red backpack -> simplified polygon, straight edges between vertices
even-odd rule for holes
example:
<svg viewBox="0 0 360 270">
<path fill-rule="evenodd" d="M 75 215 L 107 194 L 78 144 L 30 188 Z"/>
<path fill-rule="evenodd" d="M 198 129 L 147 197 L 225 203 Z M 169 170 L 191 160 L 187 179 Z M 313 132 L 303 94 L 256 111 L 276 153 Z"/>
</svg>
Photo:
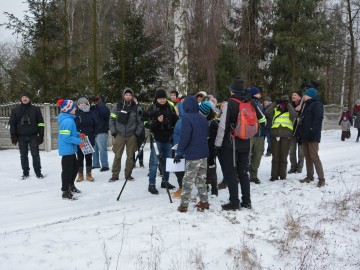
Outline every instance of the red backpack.
<svg viewBox="0 0 360 270">
<path fill-rule="evenodd" d="M 254 136 L 258 131 L 258 122 L 256 112 L 254 108 L 251 103 L 252 102 L 243 102 L 237 99 L 233 98 L 230 98 L 238 103 L 239 103 L 239 111 L 236 123 L 231 134 L 233 135 L 231 136 L 244 140 L 248 139 Z"/>
</svg>

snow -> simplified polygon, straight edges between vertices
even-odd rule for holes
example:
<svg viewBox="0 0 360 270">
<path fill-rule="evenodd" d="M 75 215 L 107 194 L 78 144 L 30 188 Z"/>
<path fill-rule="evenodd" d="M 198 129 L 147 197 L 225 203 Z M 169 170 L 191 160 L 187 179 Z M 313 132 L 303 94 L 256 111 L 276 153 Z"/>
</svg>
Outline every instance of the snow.
<svg viewBox="0 0 360 270">
<path fill-rule="evenodd" d="M 109 183 L 111 172 L 92 171 L 96 181 L 75 183 L 82 193 L 76 201 L 61 200 L 60 159 L 56 151 L 40 153 L 45 179 L 38 180 L 33 174 L 26 180 L 20 180 L 21 172 L 19 152 L 15 150 L 0 151 L 0 157 L 2 161 L 0 199 L 0 269 L 289 269 L 360 269 L 360 192 L 359 183 L 360 175 L 359 150 L 360 144 L 354 143 L 357 130 L 353 129 L 351 139 L 341 143 L 339 130 L 323 131 L 320 155 L 324 167 L 327 185 L 321 189 L 316 187 L 316 181 L 309 184 L 301 184 L 298 180 L 305 177 L 307 173 L 288 175 L 288 180 L 269 182 L 271 157 L 263 157 L 259 173 L 262 185 L 251 184 L 253 209 L 234 212 L 221 212 L 221 204 L 226 203 L 228 198 L 228 190 L 220 190 L 218 197 L 210 197 L 210 211 L 196 212 L 193 201 L 187 213 L 176 212 L 180 200 L 170 204 L 165 189 L 160 189 L 160 177 L 156 178 L 160 195 L 151 195 L 147 190 L 148 183 L 147 168 L 135 168 L 133 174 L 136 180 L 127 184 L 120 200 L 115 200 L 124 182 L 123 171 L 119 182 Z M 176 177 L 172 174 L 169 179 L 172 184 L 176 184 Z M 148 145 L 144 156 L 148 162 L 149 152 Z M 109 150 L 109 160 L 113 161 L 113 153 Z M 222 174 L 218 167 L 218 176 L 221 181 Z M 194 187 L 193 196 L 197 195 Z M 124 169 L 125 157 L 122 161 Z"/>
</svg>

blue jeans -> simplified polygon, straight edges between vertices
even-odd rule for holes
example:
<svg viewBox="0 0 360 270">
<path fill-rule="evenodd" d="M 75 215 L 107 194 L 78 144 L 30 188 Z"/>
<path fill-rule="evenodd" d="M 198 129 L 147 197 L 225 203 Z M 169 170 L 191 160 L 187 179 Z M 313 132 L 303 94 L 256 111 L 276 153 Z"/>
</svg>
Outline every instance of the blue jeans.
<svg viewBox="0 0 360 270">
<path fill-rule="evenodd" d="M 154 142 L 156 143 L 158 147 L 159 153 L 162 157 L 163 160 L 162 167 L 164 171 L 162 181 L 164 182 L 168 182 L 169 178 L 169 172 L 166 172 L 165 163 L 166 165 L 166 158 L 171 158 L 172 156 L 172 144 L 168 143 Z M 157 171 L 158 163 L 159 162 L 154 149 L 154 145 L 151 148 L 151 159 L 150 166 L 149 181 L 149 185 L 155 185 L 156 183 L 156 175 Z"/>
<path fill-rule="evenodd" d="M 95 143 L 93 157 L 93 167 L 100 167 L 99 156 L 100 156 L 101 164 L 102 165 L 101 167 L 109 167 L 108 158 L 107 148 L 108 142 L 108 133 L 101 133 L 97 135 L 95 139 Z"/>
</svg>

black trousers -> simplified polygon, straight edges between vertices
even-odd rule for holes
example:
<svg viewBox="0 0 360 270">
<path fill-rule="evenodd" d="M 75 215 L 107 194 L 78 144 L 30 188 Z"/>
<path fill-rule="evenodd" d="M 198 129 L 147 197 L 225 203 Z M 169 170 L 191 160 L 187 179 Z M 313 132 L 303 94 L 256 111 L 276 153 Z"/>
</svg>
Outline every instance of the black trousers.
<svg viewBox="0 0 360 270">
<path fill-rule="evenodd" d="M 81 149 L 78 147 L 77 155 L 78 159 L 78 165 L 80 174 L 81 173 L 83 173 L 84 162 L 84 158 L 85 160 L 86 171 L 87 173 L 91 172 L 92 166 L 92 153 L 91 153 L 84 155 Z"/>
<path fill-rule="evenodd" d="M 249 177 L 247 172 L 248 168 L 249 160 L 249 152 L 241 152 L 235 151 L 235 163 L 236 167 L 234 167 L 233 154 L 233 149 L 227 148 L 222 148 L 221 154 L 224 161 L 223 164 L 223 170 L 224 178 L 226 179 L 230 196 L 229 200 L 234 206 L 238 206 L 240 202 L 238 194 L 238 184 L 240 179 L 240 184 L 242 196 L 242 202 L 250 204 L 251 203 L 250 194 L 250 182 Z"/>
<path fill-rule="evenodd" d="M 32 135 L 34 136 L 19 136 L 18 141 L 20 153 L 21 160 L 21 164 L 23 172 L 27 174 L 30 170 L 28 157 L 29 147 L 30 145 L 30 151 L 32 156 L 33 162 L 33 167 L 36 174 L 41 173 L 41 167 L 39 151 L 38 136 L 36 135 Z"/>
<path fill-rule="evenodd" d="M 78 172 L 78 161 L 75 153 L 72 155 L 67 155 L 62 157 L 62 172 L 61 176 L 62 180 L 62 186 L 61 190 L 64 191 L 68 190 L 70 187 L 74 185 L 74 182 Z"/>
</svg>

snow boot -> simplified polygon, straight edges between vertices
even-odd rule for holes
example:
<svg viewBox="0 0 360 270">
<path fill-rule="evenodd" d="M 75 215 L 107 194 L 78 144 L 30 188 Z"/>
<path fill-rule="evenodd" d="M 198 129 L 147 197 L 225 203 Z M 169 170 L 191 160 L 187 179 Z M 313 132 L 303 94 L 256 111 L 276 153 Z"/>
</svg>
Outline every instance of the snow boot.
<svg viewBox="0 0 360 270">
<path fill-rule="evenodd" d="M 230 202 L 231 203 L 229 203 L 222 205 L 221 204 L 222 210 L 227 211 L 233 211 L 240 210 L 240 209 L 239 205 L 235 205 Z"/>
<path fill-rule="evenodd" d="M 317 186 L 317 187 L 321 188 L 321 187 L 325 186 L 325 179 L 319 179 Z"/>
<path fill-rule="evenodd" d="M 166 184 L 168 188 L 170 190 L 177 188 L 168 182 L 162 182 L 161 184 L 161 188 L 166 188 Z"/>
<path fill-rule="evenodd" d="M 254 178 L 249 181 L 252 182 L 256 184 L 261 184 L 261 182 L 258 178 Z"/>
<path fill-rule="evenodd" d="M 172 193 L 173 198 L 176 199 L 180 199 L 181 197 L 182 192 L 182 188 L 179 188 L 178 190 Z"/>
<path fill-rule="evenodd" d="M 196 207 L 198 211 L 204 211 L 205 209 L 208 210 L 210 205 L 209 204 L 208 202 L 199 201 L 195 206 Z"/>
<path fill-rule="evenodd" d="M 100 172 L 102 172 L 109 171 L 109 167 L 102 167 L 100 170 Z"/>
<path fill-rule="evenodd" d="M 271 177 L 269 180 L 273 182 L 274 181 L 279 180 L 279 178 L 277 177 Z"/>
<path fill-rule="evenodd" d="M 134 177 L 132 177 L 131 175 L 125 178 L 125 179 L 129 181 L 134 181 L 135 180 Z"/>
<path fill-rule="evenodd" d="M 296 169 L 291 169 L 286 173 L 290 174 L 297 173 Z"/>
<path fill-rule="evenodd" d="M 65 190 L 67 191 L 63 191 L 62 196 L 63 199 L 67 199 L 72 200 L 73 198 L 73 196 L 70 190 Z"/>
<path fill-rule="evenodd" d="M 86 175 L 86 180 L 88 181 L 92 181 L 90 182 L 94 181 L 94 178 L 92 176 L 91 172 L 88 172 Z"/>
<path fill-rule="evenodd" d="M 187 212 L 188 208 L 189 207 L 181 206 L 181 204 L 178 208 L 178 211 L 181 212 Z"/>
<path fill-rule="evenodd" d="M 76 182 L 80 182 L 84 180 L 84 174 L 79 172 L 78 175 L 78 179 L 77 177 Z"/>
<path fill-rule="evenodd" d="M 22 180 L 24 180 L 29 177 L 29 172 L 28 171 L 24 171 L 22 176 Z"/>
<path fill-rule="evenodd" d="M 300 180 L 301 183 L 311 183 L 309 182 L 314 181 L 314 178 L 312 177 L 308 177 L 308 176 L 304 179 Z"/>
<path fill-rule="evenodd" d="M 73 185 L 70 186 L 70 191 L 73 193 L 80 193 L 82 192 Z"/>
<path fill-rule="evenodd" d="M 119 177 L 115 176 L 112 176 L 109 180 L 109 182 L 114 182 L 119 180 Z"/>
<path fill-rule="evenodd" d="M 36 173 L 36 177 L 39 179 L 43 179 L 44 177 L 41 172 L 37 172 L 39 173 Z"/>
<path fill-rule="evenodd" d="M 156 185 L 149 185 L 148 190 L 151 194 L 158 194 L 159 193 L 155 186 Z"/>
<path fill-rule="evenodd" d="M 251 203 L 247 203 L 241 202 L 240 204 L 242 208 L 252 209 L 250 208 L 252 208 Z"/>
</svg>

